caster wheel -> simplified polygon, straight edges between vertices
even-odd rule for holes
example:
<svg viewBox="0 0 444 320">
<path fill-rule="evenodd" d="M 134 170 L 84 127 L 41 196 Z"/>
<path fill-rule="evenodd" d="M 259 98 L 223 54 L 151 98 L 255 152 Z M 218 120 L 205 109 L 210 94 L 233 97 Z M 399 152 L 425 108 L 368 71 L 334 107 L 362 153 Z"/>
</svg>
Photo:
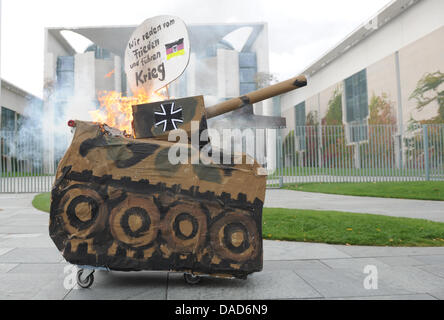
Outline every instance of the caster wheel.
<svg viewBox="0 0 444 320">
<path fill-rule="evenodd" d="M 80 287 L 84 288 L 88 288 L 93 284 L 94 280 L 94 271 L 87 276 L 85 277 L 83 276 L 84 272 L 84 269 L 79 269 L 77 273 L 77 283 Z"/>
<path fill-rule="evenodd" d="M 185 282 L 191 285 L 195 285 L 201 282 L 201 277 L 199 276 L 188 273 L 184 273 L 184 278 Z"/>
</svg>

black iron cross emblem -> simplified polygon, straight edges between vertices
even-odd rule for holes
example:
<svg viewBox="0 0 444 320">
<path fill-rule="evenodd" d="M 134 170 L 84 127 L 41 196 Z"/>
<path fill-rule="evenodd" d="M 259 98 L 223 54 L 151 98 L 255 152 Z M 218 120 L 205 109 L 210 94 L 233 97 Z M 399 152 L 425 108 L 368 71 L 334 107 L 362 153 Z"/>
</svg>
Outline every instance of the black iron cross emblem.
<svg viewBox="0 0 444 320">
<path fill-rule="evenodd" d="M 157 127 L 163 125 L 163 132 L 177 129 L 177 125 L 183 122 L 183 111 L 182 107 L 175 108 L 175 103 L 173 102 L 171 103 L 160 104 L 161 110 L 160 112 L 154 112 L 155 116 L 155 126 Z"/>
</svg>

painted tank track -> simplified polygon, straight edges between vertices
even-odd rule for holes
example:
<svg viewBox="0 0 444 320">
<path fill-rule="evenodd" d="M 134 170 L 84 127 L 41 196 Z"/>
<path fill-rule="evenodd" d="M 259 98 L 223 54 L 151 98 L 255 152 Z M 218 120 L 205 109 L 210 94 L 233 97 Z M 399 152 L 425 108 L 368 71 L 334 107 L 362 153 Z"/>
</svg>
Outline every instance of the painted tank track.
<svg viewBox="0 0 444 320">
<path fill-rule="evenodd" d="M 239 194 L 236 199 L 226 192 L 218 196 L 213 192 L 200 193 L 198 185 L 185 190 L 178 184 L 168 188 L 164 183 L 152 184 L 147 180 L 134 181 L 126 177 L 116 180 L 109 176 L 94 176 L 92 171 L 73 172 L 70 167 L 65 167 L 61 176 L 55 183 L 52 192 L 50 231 L 51 237 L 68 262 L 80 265 L 105 266 L 113 270 L 129 271 L 136 270 L 154 270 L 194 272 L 194 273 L 244 278 L 250 273 L 262 270 L 262 201 L 256 198 L 254 202 L 249 202 L 244 194 Z M 80 211 L 89 215 L 78 216 Z"/>
</svg>

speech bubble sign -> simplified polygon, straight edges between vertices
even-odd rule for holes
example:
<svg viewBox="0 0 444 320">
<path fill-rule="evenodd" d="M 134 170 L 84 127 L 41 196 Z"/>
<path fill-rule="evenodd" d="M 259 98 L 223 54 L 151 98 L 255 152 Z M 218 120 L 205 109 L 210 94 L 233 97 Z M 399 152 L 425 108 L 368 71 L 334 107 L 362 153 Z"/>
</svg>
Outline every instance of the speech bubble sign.
<svg viewBox="0 0 444 320">
<path fill-rule="evenodd" d="M 164 87 L 179 77 L 184 71 L 189 63 L 190 53 L 190 45 L 188 32 L 185 24 L 180 18 L 172 16 L 163 15 L 147 19 L 134 31 L 128 43 L 125 53 L 125 69 L 127 76 L 129 86 L 134 94 L 143 90 L 149 95 L 158 90 Z"/>
</svg>

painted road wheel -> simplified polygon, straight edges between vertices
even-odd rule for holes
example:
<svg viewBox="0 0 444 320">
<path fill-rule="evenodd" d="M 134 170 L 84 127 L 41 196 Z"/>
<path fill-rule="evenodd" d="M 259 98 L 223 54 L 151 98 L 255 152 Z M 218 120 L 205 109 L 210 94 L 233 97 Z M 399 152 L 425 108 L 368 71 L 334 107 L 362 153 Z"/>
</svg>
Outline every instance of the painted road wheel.
<svg viewBox="0 0 444 320">
<path fill-rule="evenodd" d="M 169 209 L 165 218 L 162 224 L 162 236 L 167 242 L 169 248 L 175 252 L 180 253 L 196 253 L 204 244 L 207 231 L 207 217 L 200 207 L 200 206 L 187 203 L 179 203 Z"/>
<path fill-rule="evenodd" d="M 244 262 L 256 258 L 261 249 L 261 240 L 256 223 L 248 213 L 240 210 L 226 213 L 212 225 L 210 232 L 211 236 L 211 244 L 215 252 L 219 257 L 237 262 Z"/>
<path fill-rule="evenodd" d="M 85 239 L 93 237 L 95 233 L 102 231 L 104 229 L 107 209 L 102 197 L 95 191 L 86 186 L 76 185 L 67 191 L 62 198 L 60 203 L 63 208 L 62 218 L 63 218 L 65 228 L 72 238 Z"/>
<path fill-rule="evenodd" d="M 146 198 L 130 195 L 110 212 L 110 230 L 115 240 L 116 240 L 125 247 L 132 248 L 139 248 L 148 246 L 156 239 L 160 217 L 159 211 L 152 198 Z"/>
</svg>

